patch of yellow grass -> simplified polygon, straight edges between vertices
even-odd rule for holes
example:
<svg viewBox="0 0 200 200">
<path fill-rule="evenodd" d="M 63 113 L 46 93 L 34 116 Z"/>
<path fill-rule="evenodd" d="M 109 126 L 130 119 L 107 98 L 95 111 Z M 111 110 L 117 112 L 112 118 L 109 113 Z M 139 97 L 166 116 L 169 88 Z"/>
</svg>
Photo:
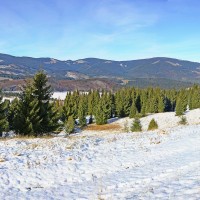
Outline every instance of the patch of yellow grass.
<svg viewBox="0 0 200 200">
<path fill-rule="evenodd" d="M 5 162 L 5 159 L 4 158 L 0 158 L 0 162 Z"/>
<path fill-rule="evenodd" d="M 22 140 L 30 139 L 34 139 L 38 138 L 45 139 L 50 139 L 54 137 L 55 136 L 49 135 L 45 135 L 36 137 L 34 136 L 26 136 L 18 135 L 15 137 L 11 139 L 21 139 L 19 140 L 24 139 Z"/>
<path fill-rule="evenodd" d="M 121 130 L 122 127 L 118 124 L 110 124 L 100 125 L 92 124 L 88 126 L 84 129 L 90 131 L 102 131 L 117 130 Z"/>
</svg>

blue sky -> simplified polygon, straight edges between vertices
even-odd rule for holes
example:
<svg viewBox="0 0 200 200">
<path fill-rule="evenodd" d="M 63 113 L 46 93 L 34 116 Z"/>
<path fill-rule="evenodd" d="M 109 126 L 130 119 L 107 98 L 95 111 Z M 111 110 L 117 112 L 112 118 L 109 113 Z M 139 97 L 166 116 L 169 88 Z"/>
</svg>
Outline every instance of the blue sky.
<svg viewBox="0 0 200 200">
<path fill-rule="evenodd" d="M 118 60 L 127 60 L 154 57 L 160 56 L 176 58 L 200 62 L 200 0 L 20 0 L 16 1 L 10 0 L 0 0 L 0 52 L 20 56 L 45 57 L 51 57 L 64 60 L 71 59 L 73 60 L 88 57 L 93 57 Z"/>
</svg>

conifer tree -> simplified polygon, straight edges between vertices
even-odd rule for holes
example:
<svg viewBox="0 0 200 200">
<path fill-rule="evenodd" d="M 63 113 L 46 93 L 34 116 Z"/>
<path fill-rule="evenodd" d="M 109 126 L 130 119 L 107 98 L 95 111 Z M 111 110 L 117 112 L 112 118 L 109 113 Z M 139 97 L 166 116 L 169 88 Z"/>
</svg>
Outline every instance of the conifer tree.
<svg viewBox="0 0 200 200">
<path fill-rule="evenodd" d="M 131 131 L 134 132 L 138 132 L 142 131 L 142 127 L 140 121 L 140 119 L 136 118 L 133 122 L 131 127 Z"/>
<path fill-rule="evenodd" d="M 158 125 L 154 118 L 150 121 L 148 128 L 148 130 L 154 130 L 158 128 Z"/>
<path fill-rule="evenodd" d="M 80 99 L 78 109 L 78 113 L 79 125 L 82 127 L 86 125 L 86 115 L 85 112 L 86 114 L 85 106 L 84 108 L 85 104 L 83 95 Z"/>
<path fill-rule="evenodd" d="M 17 113 L 17 108 L 19 103 L 18 98 L 15 98 L 10 104 L 9 106 L 8 115 L 9 128 L 10 130 L 14 130 L 15 125 L 14 124 L 14 117 Z"/>
<path fill-rule="evenodd" d="M 2 102 L 2 96 L 0 96 L 0 137 L 2 137 L 2 133 L 3 131 L 7 131 L 9 126 L 8 121 L 6 116 L 6 112 L 7 106 L 5 102 Z"/>
<path fill-rule="evenodd" d="M 190 90 L 189 101 L 189 107 L 192 111 L 192 109 L 200 108 L 200 87 L 198 85 L 194 85 Z"/>
<path fill-rule="evenodd" d="M 134 118 L 138 112 L 134 101 L 131 106 L 130 111 L 129 118 Z"/>
<path fill-rule="evenodd" d="M 161 96 L 158 98 L 158 111 L 159 113 L 164 112 L 165 109 L 164 98 L 165 97 Z"/>
<path fill-rule="evenodd" d="M 107 123 L 107 114 L 105 110 L 104 103 L 104 102 L 103 98 L 101 98 L 96 108 L 95 116 L 96 124 L 98 125 L 102 125 Z"/>
<path fill-rule="evenodd" d="M 167 93 L 169 101 L 170 101 L 170 104 L 171 108 L 167 111 L 175 111 L 176 103 L 177 95 L 177 91 L 173 89 L 173 90 L 168 91 L 168 93 Z"/>
<path fill-rule="evenodd" d="M 125 116 L 129 116 L 130 112 L 130 108 L 132 103 L 131 94 L 131 89 L 124 89 L 124 92 L 122 89 L 123 94 L 122 92 L 123 102 L 124 117 Z"/>
<path fill-rule="evenodd" d="M 140 111 L 142 116 L 145 116 L 146 112 L 148 109 L 147 107 L 149 106 L 147 106 L 148 102 L 147 94 L 145 90 L 142 90 L 141 93 L 141 111 Z"/>
<path fill-rule="evenodd" d="M 72 106 L 73 108 L 72 96 L 71 98 L 72 94 L 70 91 L 66 96 L 65 100 L 64 101 L 63 111 L 62 120 L 65 121 L 69 118 L 68 117 L 73 115 Z"/>
<path fill-rule="evenodd" d="M 102 107 L 103 110 L 102 110 L 105 114 L 106 115 L 106 119 L 108 119 L 112 117 L 112 99 L 109 93 L 105 92 L 102 92 L 101 99 L 100 99 Z"/>
<path fill-rule="evenodd" d="M 35 74 L 32 85 L 33 90 L 32 94 L 34 98 L 38 103 L 39 110 L 39 114 L 38 116 L 41 121 L 39 127 L 36 128 L 37 132 L 41 134 L 46 133 L 53 131 L 57 129 L 59 125 L 58 124 L 58 117 L 57 112 L 58 111 L 54 110 L 53 104 L 50 103 L 50 99 L 52 95 L 52 91 L 51 86 L 46 82 L 48 82 L 47 75 L 43 72 L 45 71 L 40 71 Z"/>
<path fill-rule="evenodd" d="M 176 115 L 179 116 L 183 115 L 185 111 L 183 103 L 181 98 L 180 97 L 177 99 L 176 106 Z"/>
<path fill-rule="evenodd" d="M 123 107 L 123 96 L 121 91 L 119 90 L 120 91 L 116 92 L 115 96 L 115 100 L 116 112 L 116 116 L 121 117 L 125 117 L 125 115 Z"/>
<path fill-rule="evenodd" d="M 39 71 L 34 77 L 32 81 L 26 83 L 22 90 L 22 94 L 20 95 L 19 100 L 14 103 L 16 111 L 11 111 L 10 115 L 10 119 L 13 119 L 12 127 L 17 133 L 25 135 L 33 135 L 38 136 L 44 133 L 48 133 L 58 128 L 58 123 L 57 110 L 55 110 L 52 103 L 50 103 L 50 98 L 52 94 L 51 91 L 51 87 L 47 85 L 47 77 L 43 71 Z"/>
<path fill-rule="evenodd" d="M 74 132 L 75 124 L 73 117 L 74 116 L 69 116 L 68 120 L 65 122 L 65 129 L 66 133 L 70 133 L 69 134 Z"/>
<path fill-rule="evenodd" d="M 37 100 L 32 96 L 32 91 L 33 91 L 30 83 L 27 83 L 27 85 L 23 87 L 23 90 L 21 95 L 19 101 L 16 100 L 13 105 L 15 106 L 15 110 L 11 117 L 13 118 L 12 129 L 13 129 L 17 132 L 16 133 L 23 135 L 35 135 L 35 137 L 38 133 L 38 131 L 41 121 L 41 120 L 39 116 L 39 104 Z"/>
<path fill-rule="evenodd" d="M 135 102 L 136 107 L 138 112 L 140 113 L 142 108 L 142 106 L 141 103 L 142 105 L 141 99 L 141 95 L 139 91 L 138 91 Z"/>
<path fill-rule="evenodd" d="M 183 115 L 186 110 L 187 105 L 188 103 L 187 92 L 185 90 L 181 90 L 178 95 L 177 97 L 176 106 L 175 111 L 176 109 L 176 115 L 178 116 Z"/>
</svg>

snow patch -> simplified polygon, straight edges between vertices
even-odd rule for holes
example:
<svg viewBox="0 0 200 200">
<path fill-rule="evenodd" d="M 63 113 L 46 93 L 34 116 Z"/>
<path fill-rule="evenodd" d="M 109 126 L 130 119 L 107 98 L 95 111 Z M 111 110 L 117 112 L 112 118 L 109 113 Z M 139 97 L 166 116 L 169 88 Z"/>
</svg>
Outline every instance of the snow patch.
<svg viewBox="0 0 200 200">
<path fill-rule="evenodd" d="M 55 64 L 59 61 L 58 60 L 51 58 L 49 62 L 45 62 L 45 64 Z"/>
<path fill-rule="evenodd" d="M 86 63 L 86 61 L 82 60 L 77 60 L 76 63 L 81 64 Z"/>
<path fill-rule="evenodd" d="M 112 61 L 106 61 L 103 63 L 112 63 Z"/>
<path fill-rule="evenodd" d="M 174 66 L 182 66 L 182 65 L 178 63 L 174 63 L 170 61 L 165 61 L 168 63 Z"/>
<path fill-rule="evenodd" d="M 160 60 L 156 61 L 151 64 L 156 64 L 160 62 Z"/>
<path fill-rule="evenodd" d="M 51 98 L 55 99 L 64 100 L 65 100 L 67 94 L 68 94 L 67 90 L 66 92 L 54 92 Z"/>
</svg>

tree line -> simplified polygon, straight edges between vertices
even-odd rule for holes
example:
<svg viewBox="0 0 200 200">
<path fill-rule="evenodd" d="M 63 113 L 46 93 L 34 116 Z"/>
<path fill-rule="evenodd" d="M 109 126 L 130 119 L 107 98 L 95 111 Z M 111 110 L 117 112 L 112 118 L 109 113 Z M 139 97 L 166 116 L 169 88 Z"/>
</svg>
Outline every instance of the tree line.
<svg viewBox="0 0 200 200">
<path fill-rule="evenodd" d="M 117 92 L 113 93 L 106 91 L 90 91 L 87 93 L 82 93 L 78 91 L 70 92 L 67 94 L 64 101 L 51 99 L 52 91 L 51 87 L 48 83 L 47 75 L 43 71 L 39 71 L 35 75 L 33 79 L 27 82 L 22 88 L 21 94 L 11 102 L 7 101 L 2 102 L 2 96 L 0 99 L 0 137 L 3 131 L 13 130 L 16 134 L 25 135 L 41 136 L 57 130 L 59 128 L 65 127 L 68 132 L 72 132 L 77 118 L 79 127 L 87 126 L 86 117 L 87 115 L 89 119 L 89 123 L 93 123 L 94 119 L 97 125 L 106 124 L 108 119 L 114 117 L 123 118 L 121 117 L 139 118 L 151 113 L 155 113 L 175 111 L 177 116 L 183 115 L 187 108 L 192 109 L 200 108 L 200 85 L 195 85 L 187 89 L 175 90 L 176 89 L 165 90 L 158 88 L 153 88 L 141 89 L 132 87 L 119 89 Z"/>
</svg>

